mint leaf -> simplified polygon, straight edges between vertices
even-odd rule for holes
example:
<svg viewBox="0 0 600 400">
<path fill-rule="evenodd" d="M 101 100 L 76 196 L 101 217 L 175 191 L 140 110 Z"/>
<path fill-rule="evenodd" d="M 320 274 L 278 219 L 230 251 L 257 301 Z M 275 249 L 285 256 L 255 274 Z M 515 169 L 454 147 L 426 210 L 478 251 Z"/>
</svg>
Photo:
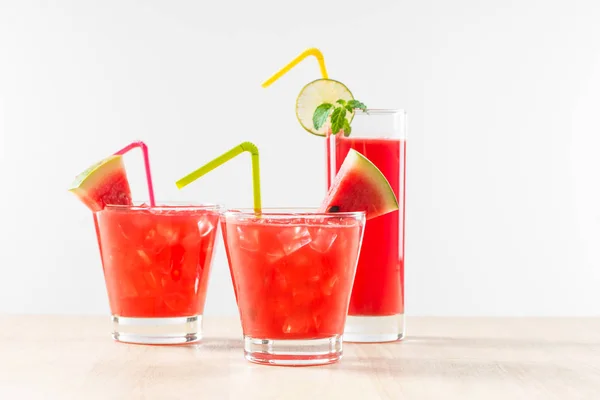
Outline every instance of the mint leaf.
<svg viewBox="0 0 600 400">
<path fill-rule="evenodd" d="M 345 117 L 343 126 L 344 136 L 347 137 L 350 135 L 351 131 L 350 123 L 349 122 Z"/>
<path fill-rule="evenodd" d="M 346 116 L 347 111 L 345 108 L 341 107 L 339 108 L 335 108 L 331 115 L 331 130 L 333 135 L 337 134 L 344 126 L 344 122 L 346 121 L 347 123 Z"/>
<path fill-rule="evenodd" d="M 323 103 L 316 108 L 313 114 L 313 123 L 314 129 L 319 130 L 323 125 L 329 116 L 331 111 L 334 106 L 329 103 Z"/>
<path fill-rule="evenodd" d="M 328 103 L 324 103 L 318 106 L 313 114 L 313 124 L 315 129 L 317 130 L 321 129 L 329 118 L 331 126 L 331 133 L 334 135 L 343 130 L 345 136 L 349 136 L 352 130 L 347 116 L 354 113 L 356 109 L 367 110 L 367 108 L 365 104 L 357 100 L 351 100 L 347 101 L 343 99 L 337 99 L 334 104 Z"/>
<path fill-rule="evenodd" d="M 361 109 L 362 111 L 366 111 L 367 108 L 366 105 L 359 101 L 354 99 L 347 102 L 347 105 L 353 109 Z"/>
</svg>

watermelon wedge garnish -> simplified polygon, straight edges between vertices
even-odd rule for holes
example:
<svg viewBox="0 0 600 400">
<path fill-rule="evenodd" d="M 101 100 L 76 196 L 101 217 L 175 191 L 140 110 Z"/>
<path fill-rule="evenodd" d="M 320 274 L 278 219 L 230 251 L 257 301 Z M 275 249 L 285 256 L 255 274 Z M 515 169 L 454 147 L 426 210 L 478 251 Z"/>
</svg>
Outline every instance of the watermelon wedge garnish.
<svg viewBox="0 0 600 400">
<path fill-rule="evenodd" d="M 116 205 L 132 205 L 131 192 L 123 161 L 122 156 L 118 155 L 114 155 L 104 159 L 88 168 L 76 177 L 69 190 L 73 193 L 93 212 L 102 210 L 107 204 Z"/>
<path fill-rule="evenodd" d="M 352 148 L 347 155 L 333 182 L 319 212 L 348 212 L 365 211 L 367 220 L 398 210 L 398 201 L 388 181 L 378 168 L 367 158 Z"/>
</svg>

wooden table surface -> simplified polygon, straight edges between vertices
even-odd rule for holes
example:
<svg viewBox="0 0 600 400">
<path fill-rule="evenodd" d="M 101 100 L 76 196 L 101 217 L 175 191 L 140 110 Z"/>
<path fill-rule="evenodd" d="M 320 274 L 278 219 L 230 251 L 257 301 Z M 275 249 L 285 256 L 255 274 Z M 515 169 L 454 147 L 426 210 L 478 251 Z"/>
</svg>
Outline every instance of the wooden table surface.
<svg viewBox="0 0 600 400">
<path fill-rule="evenodd" d="M 240 325 L 235 318 L 207 318 L 204 323 L 205 339 L 198 346 L 147 346 L 116 343 L 110 338 L 108 317 L 42 316 L 5 316 L 0 316 L 0 399 L 359 399 L 363 400 L 380 399 L 545 399 L 600 399 L 600 319 L 436 318 L 408 318 L 408 338 L 402 342 L 386 344 L 344 344 L 344 357 L 340 363 L 318 367 L 275 367 L 250 364 L 243 357 Z"/>
</svg>

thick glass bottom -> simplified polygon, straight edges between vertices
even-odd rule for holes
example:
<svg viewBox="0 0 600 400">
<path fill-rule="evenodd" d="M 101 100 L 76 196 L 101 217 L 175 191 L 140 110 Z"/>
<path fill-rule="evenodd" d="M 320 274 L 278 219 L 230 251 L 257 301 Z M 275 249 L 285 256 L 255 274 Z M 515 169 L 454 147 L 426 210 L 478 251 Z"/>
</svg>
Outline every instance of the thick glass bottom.
<svg viewBox="0 0 600 400">
<path fill-rule="evenodd" d="M 118 341 L 127 343 L 144 344 L 184 344 L 199 341 L 202 337 L 202 316 L 198 315 L 186 317 L 160 318 L 136 318 L 124 317 L 113 315 L 112 318 L 113 338 Z"/>
<path fill-rule="evenodd" d="M 342 335 L 335 335 L 327 338 L 318 339 L 296 340 L 261 339 L 248 336 L 244 336 L 244 350 L 246 359 L 252 362 L 261 364 L 285 366 L 302 366 L 321 365 L 334 363 L 340 360 L 342 356 Z"/>
<path fill-rule="evenodd" d="M 373 343 L 397 341 L 403 339 L 405 335 L 405 323 L 404 314 L 397 314 L 389 316 L 356 316 L 348 315 L 346 321 L 344 335 L 344 341 L 348 342 Z"/>
</svg>

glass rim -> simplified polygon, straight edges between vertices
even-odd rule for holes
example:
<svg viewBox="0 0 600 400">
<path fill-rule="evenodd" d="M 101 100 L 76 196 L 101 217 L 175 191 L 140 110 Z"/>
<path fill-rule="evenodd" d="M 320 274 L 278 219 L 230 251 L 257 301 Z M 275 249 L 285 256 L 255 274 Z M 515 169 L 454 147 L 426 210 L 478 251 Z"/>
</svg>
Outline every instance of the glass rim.
<svg viewBox="0 0 600 400">
<path fill-rule="evenodd" d="M 235 209 L 229 208 L 223 211 L 222 215 L 226 217 L 254 217 L 258 214 L 265 217 L 279 219 L 304 217 L 325 218 L 349 218 L 358 220 L 366 218 L 366 211 L 338 212 L 323 212 L 317 211 L 319 208 L 301 207 L 287 207 L 283 208 L 273 207 L 262 207 L 259 213 L 253 208 L 237 208 Z"/>
<path fill-rule="evenodd" d="M 134 201 L 132 205 L 121 205 L 107 204 L 103 210 L 120 211 L 151 211 L 149 210 L 158 211 L 197 211 L 204 210 L 220 212 L 223 210 L 223 206 L 215 203 L 199 203 L 183 201 L 155 201 L 156 205 L 152 207 L 146 202 Z"/>
<path fill-rule="evenodd" d="M 355 110 L 355 116 L 358 115 L 387 115 L 402 114 L 406 114 L 406 110 L 405 109 L 397 108 L 383 109 L 385 108 L 367 108 L 365 111 L 358 109 Z"/>
</svg>

